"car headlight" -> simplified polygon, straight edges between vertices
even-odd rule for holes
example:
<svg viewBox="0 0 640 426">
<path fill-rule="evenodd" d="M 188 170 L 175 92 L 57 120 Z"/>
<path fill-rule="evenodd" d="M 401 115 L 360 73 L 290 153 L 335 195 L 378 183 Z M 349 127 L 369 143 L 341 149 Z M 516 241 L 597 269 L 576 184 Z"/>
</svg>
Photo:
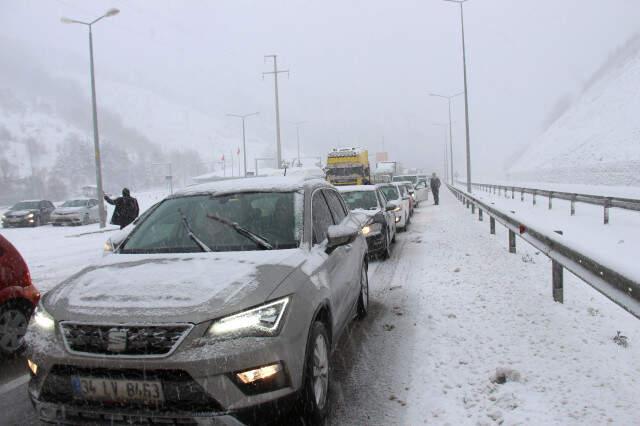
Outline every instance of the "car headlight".
<svg viewBox="0 0 640 426">
<path fill-rule="evenodd" d="M 368 236 L 366 235 L 375 234 L 381 232 L 383 226 L 379 223 L 374 223 L 363 227 L 362 230 L 363 235 Z"/>
<path fill-rule="evenodd" d="M 397 212 L 402 210 L 402 207 L 400 206 L 398 206 L 392 211 Z"/>
<path fill-rule="evenodd" d="M 33 324 L 39 328 L 44 331 L 52 331 L 55 325 L 55 321 L 51 315 L 43 308 L 42 303 L 39 303 L 35 310 L 33 317 Z"/>
<path fill-rule="evenodd" d="M 30 213 L 26 215 L 26 218 L 29 219 L 34 217 L 35 216 L 34 213 Z"/>
<path fill-rule="evenodd" d="M 274 301 L 255 308 L 216 320 L 213 323 L 209 328 L 207 334 L 212 337 L 219 338 L 230 338 L 256 336 L 273 336 L 278 334 L 280 324 L 290 299 L 288 296 L 284 298 Z"/>
</svg>

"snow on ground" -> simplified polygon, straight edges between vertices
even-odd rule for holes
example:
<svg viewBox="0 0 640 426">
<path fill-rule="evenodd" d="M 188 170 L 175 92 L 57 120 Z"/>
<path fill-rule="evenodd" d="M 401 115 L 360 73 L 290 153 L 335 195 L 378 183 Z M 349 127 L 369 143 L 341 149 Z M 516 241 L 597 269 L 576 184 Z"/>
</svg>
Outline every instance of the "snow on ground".
<svg viewBox="0 0 640 426">
<path fill-rule="evenodd" d="M 103 254 L 103 245 L 112 232 L 120 228 L 109 224 L 102 232 L 97 223 L 85 226 L 71 227 L 55 227 L 48 225 L 36 228 L 0 228 L 0 233 L 12 243 L 20 252 L 29 266 L 33 281 L 37 288 L 44 293 L 63 280 L 87 265 L 98 261 Z M 131 194 L 138 199 L 141 213 L 149 207 L 163 198 L 167 194 L 161 190 Z M 107 222 L 109 221 L 113 212 L 113 206 L 105 203 L 108 209 Z"/>
<path fill-rule="evenodd" d="M 610 224 L 603 225 L 604 207 L 582 203 L 576 203 L 576 216 L 570 216 L 570 201 L 553 199 L 551 211 L 548 207 L 548 198 L 537 196 L 537 205 L 533 206 L 532 195 L 525 194 L 525 201 L 520 201 L 520 194 L 516 194 L 515 199 L 511 199 L 510 190 L 507 197 L 476 189 L 473 195 L 498 208 L 537 230 L 550 234 L 557 230 L 563 231 L 562 239 L 566 244 L 607 265 L 633 279 L 640 281 L 640 265 L 637 261 L 637 256 L 640 251 L 640 212 L 614 208 L 610 208 Z"/>
<path fill-rule="evenodd" d="M 551 265 L 548 259 L 520 240 L 517 255 L 508 254 L 506 230 L 499 226 L 495 236 L 490 236 L 488 221 L 480 222 L 444 189 L 440 206 L 424 205 L 418 209 L 408 233 L 399 235 L 393 258 L 387 262 L 372 265 L 371 288 L 372 315 L 363 323 L 354 325 L 335 355 L 334 408 L 330 424 L 430 424 L 455 425 L 500 424 L 575 425 L 612 423 L 626 425 L 637 424 L 637 396 L 640 389 L 640 322 L 568 273 L 565 278 L 565 305 L 554 303 L 551 294 Z M 629 338 L 629 348 L 618 347 L 612 339 L 618 330 Z"/>
<path fill-rule="evenodd" d="M 640 199 L 640 186 L 631 186 L 627 185 L 623 186 L 607 185 L 568 184 L 560 183 L 531 182 L 529 181 L 491 181 L 485 182 L 497 185 L 511 186 L 552 191 L 601 196 Z"/>
</svg>

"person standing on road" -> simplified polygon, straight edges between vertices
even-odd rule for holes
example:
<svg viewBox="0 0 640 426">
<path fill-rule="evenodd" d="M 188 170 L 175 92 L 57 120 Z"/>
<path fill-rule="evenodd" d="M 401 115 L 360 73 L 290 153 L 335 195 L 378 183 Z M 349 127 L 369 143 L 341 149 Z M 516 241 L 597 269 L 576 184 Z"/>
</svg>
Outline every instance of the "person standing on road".
<svg viewBox="0 0 640 426">
<path fill-rule="evenodd" d="M 130 192 L 128 188 L 123 188 L 122 193 L 122 197 L 119 197 L 114 200 L 105 194 L 104 199 L 108 204 L 115 205 L 115 210 L 112 216 L 110 224 L 117 225 L 122 229 L 135 220 L 139 214 L 139 208 L 137 200 L 133 197 L 130 196 Z"/>
<path fill-rule="evenodd" d="M 441 183 L 440 179 L 437 176 L 435 172 L 434 172 L 431 177 L 430 182 L 430 187 L 434 197 L 434 203 L 435 205 L 439 205 L 439 190 Z"/>
</svg>

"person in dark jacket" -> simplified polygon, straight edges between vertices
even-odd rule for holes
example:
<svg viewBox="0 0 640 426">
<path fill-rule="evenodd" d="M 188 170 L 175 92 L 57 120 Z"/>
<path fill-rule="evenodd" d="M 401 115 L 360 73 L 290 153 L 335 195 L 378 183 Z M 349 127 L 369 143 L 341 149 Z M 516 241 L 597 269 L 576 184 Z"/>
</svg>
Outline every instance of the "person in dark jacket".
<svg viewBox="0 0 640 426">
<path fill-rule="evenodd" d="M 439 205 L 439 189 L 441 185 L 441 181 L 440 180 L 437 176 L 435 172 L 434 172 L 431 177 L 430 182 L 430 187 L 434 197 L 434 201 L 435 205 Z"/>
<path fill-rule="evenodd" d="M 122 191 L 122 197 L 119 197 L 114 200 L 105 194 L 104 199 L 108 204 L 115 205 L 115 210 L 112 216 L 110 224 L 117 225 L 122 229 L 135 220 L 139 214 L 139 208 L 137 200 L 133 197 L 130 196 L 130 192 L 128 188 L 124 188 Z"/>
</svg>

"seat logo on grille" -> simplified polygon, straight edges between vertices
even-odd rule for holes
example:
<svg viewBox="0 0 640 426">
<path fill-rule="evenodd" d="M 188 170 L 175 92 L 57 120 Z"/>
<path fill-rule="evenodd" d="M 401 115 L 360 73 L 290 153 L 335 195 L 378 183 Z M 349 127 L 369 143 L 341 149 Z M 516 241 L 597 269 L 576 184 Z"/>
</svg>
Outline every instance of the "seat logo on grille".
<svg viewBox="0 0 640 426">
<path fill-rule="evenodd" d="M 107 350 L 110 352 L 115 352 L 120 353 L 126 351 L 127 341 L 127 329 L 111 329 L 108 333 L 108 339 Z"/>
</svg>

